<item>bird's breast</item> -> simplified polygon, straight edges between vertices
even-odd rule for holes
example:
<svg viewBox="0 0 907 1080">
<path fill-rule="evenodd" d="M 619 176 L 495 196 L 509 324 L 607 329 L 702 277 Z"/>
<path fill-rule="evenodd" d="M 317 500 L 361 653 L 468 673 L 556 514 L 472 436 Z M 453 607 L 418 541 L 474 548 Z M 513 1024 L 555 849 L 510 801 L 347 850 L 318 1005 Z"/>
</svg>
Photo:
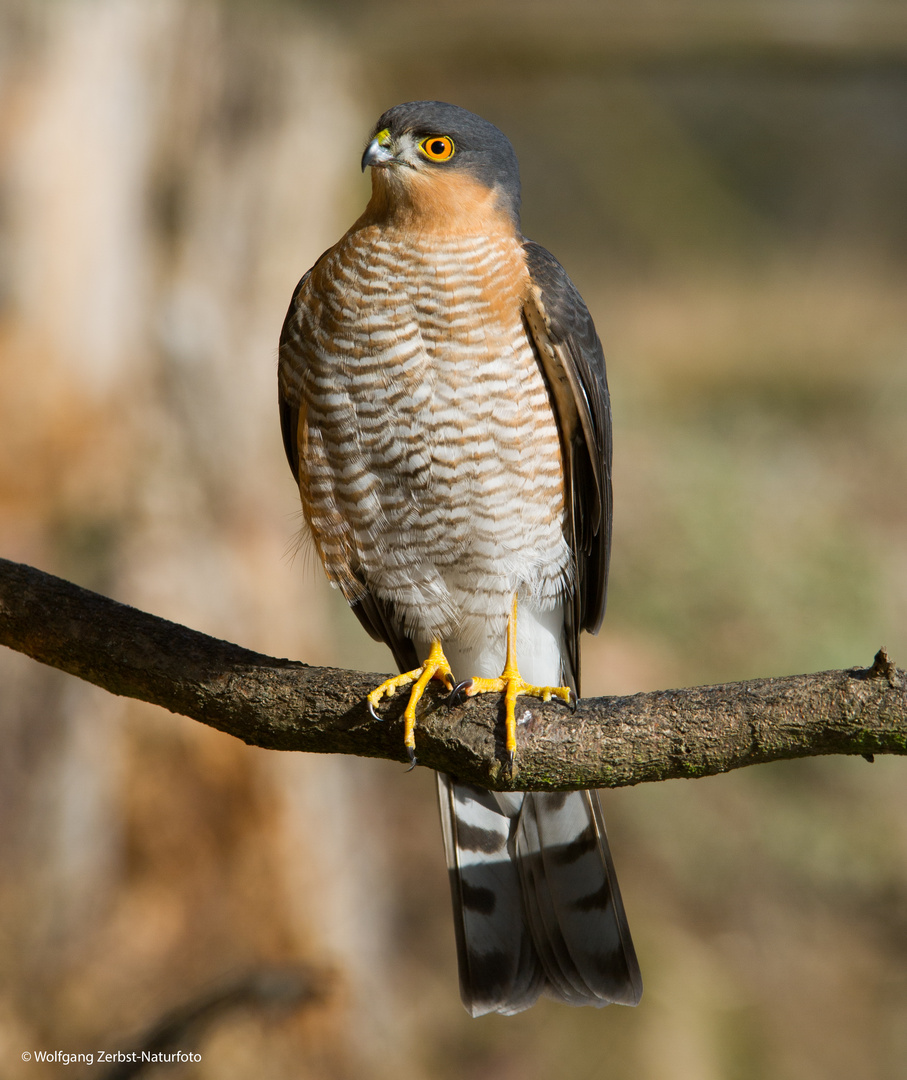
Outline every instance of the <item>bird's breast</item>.
<svg viewBox="0 0 907 1080">
<path fill-rule="evenodd" d="M 338 508 L 362 571 L 386 593 L 410 589 L 418 573 L 439 574 L 448 587 L 454 580 L 493 582 L 503 597 L 521 582 L 537 594 L 561 592 L 570 559 L 564 538 L 564 491 L 561 446 L 547 388 L 522 319 L 522 303 L 529 283 L 521 245 L 514 236 L 400 236 L 372 227 L 351 233 L 317 265 L 300 300 L 297 339 L 305 360 L 302 382 L 309 447 L 317 446 L 304 463 L 314 506 L 308 516 L 314 532 L 319 523 L 319 506 Z"/>
</svg>

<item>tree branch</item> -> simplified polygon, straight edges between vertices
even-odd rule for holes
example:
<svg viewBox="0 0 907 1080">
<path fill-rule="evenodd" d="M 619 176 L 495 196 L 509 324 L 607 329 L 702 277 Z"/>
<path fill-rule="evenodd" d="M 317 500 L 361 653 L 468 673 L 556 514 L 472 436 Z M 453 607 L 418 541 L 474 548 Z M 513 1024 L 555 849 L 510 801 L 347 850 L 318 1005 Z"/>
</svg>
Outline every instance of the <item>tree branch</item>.
<svg viewBox="0 0 907 1080">
<path fill-rule="evenodd" d="M 881 649 L 871 667 L 579 701 L 576 711 L 523 697 L 518 703 L 519 745 L 516 774 L 510 779 L 501 768 L 500 699 L 489 694 L 449 710 L 442 703 L 443 691 L 427 693 L 428 706 L 416 729 L 419 763 L 494 789 L 567 789 L 631 785 L 646 781 L 710 775 L 773 760 L 829 754 L 907 753 L 907 678 Z M 384 721 L 373 720 L 363 700 L 382 676 L 308 665 L 262 655 L 131 608 L 25 565 L 0 559 L 0 643 L 115 693 L 158 704 L 261 747 L 279 750 L 343 753 L 405 761 L 401 716 L 406 694 L 400 694 L 384 709 Z"/>
</svg>

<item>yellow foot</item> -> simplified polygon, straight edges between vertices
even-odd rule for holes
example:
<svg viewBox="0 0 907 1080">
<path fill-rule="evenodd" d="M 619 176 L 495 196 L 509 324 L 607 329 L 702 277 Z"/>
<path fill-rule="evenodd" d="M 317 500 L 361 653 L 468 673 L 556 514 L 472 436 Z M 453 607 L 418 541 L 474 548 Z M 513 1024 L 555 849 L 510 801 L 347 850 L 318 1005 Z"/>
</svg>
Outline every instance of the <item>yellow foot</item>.
<svg viewBox="0 0 907 1080">
<path fill-rule="evenodd" d="M 515 758 L 516 742 L 516 724 L 515 711 L 517 696 L 528 695 L 538 697 L 546 702 L 555 696 L 569 705 L 571 693 L 570 688 L 565 686 L 538 686 L 527 683 L 520 675 L 518 670 L 511 670 L 508 665 L 499 678 L 474 678 L 462 689 L 467 698 L 482 693 L 493 692 L 505 694 L 505 749 L 508 765 L 512 771 Z"/>
<path fill-rule="evenodd" d="M 466 697 L 490 692 L 505 693 L 505 749 L 508 767 L 512 774 L 516 747 L 516 723 L 515 714 L 516 700 L 519 695 L 537 696 L 546 702 L 555 696 L 569 705 L 571 694 L 570 688 L 565 686 L 538 686 L 527 683 L 519 673 L 516 656 L 516 633 L 517 599 L 515 595 L 507 630 L 507 656 L 504 670 L 499 678 L 475 677 L 462 688 Z"/>
<path fill-rule="evenodd" d="M 416 765 L 414 732 L 416 707 L 429 681 L 434 678 L 444 682 L 448 689 L 452 688 L 453 680 L 451 669 L 439 640 L 432 642 L 429 654 L 423 664 L 411 671 L 386 680 L 367 695 L 368 707 L 372 715 L 378 718 L 375 708 L 383 697 L 391 697 L 401 687 L 414 683 L 407 706 L 404 712 L 404 741 L 412 766 Z"/>
</svg>

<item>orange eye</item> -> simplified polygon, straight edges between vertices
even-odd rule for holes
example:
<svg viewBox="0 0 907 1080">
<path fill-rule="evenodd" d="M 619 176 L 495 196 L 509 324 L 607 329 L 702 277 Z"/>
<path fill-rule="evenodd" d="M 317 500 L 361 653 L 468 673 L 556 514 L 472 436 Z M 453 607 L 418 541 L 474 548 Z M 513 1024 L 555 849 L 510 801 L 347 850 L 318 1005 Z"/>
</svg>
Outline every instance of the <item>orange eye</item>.
<svg viewBox="0 0 907 1080">
<path fill-rule="evenodd" d="M 439 162 L 448 160 L 453 156 L 455 149 L 453 142 L 449 137 L 440 135 L 432 135 L 420 141 L 419 146 L 422 153 L 430 160 Z"/>
</svg>

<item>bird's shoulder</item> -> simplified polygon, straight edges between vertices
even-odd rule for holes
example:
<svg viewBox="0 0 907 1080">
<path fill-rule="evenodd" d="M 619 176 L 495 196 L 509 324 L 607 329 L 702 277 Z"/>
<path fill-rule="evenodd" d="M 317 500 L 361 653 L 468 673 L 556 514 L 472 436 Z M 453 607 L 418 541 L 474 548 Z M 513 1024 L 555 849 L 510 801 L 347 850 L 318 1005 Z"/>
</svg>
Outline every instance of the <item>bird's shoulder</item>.
<svg viewBox="0 0 907 1080">
<path fill-rule="evenodd" d="M 558 344 L 571 339 L 578 351 L 592 359 L 603 352 L 591 314 L 579 291 L 563 266 L 555 256 L 540 244 L 524 238 L 522 244 L 530 280 L 534 291 L 542 306 L 548 332 L 552 340 Z"/>
</svg>

